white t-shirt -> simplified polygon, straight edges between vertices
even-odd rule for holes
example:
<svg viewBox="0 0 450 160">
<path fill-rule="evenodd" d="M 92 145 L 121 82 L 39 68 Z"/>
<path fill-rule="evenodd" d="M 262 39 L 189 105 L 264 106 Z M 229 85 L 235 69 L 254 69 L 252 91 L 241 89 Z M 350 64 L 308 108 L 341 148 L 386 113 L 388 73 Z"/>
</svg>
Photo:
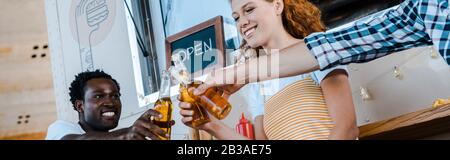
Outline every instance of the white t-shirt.
<svg viewBox="0 0 450 160">
<path fill-rule="evenodd" d="M 254 120 L 257 116 L 263 115 L 264 111 L 264 103 L 268 100 L 274 95 L 289 85 L 293 83 L 304 79 L 311 76 L 314 81 L 319 85 L 324 78 L 330 73 L 335 70 L 340 69 L 347 71 L 346 66 L 338 66 L 336 67 L 322 71 L 317 71 L 306 74 L 296 76 L 292 77 L 277 79 L 256 83 L 251 83 L 245 87 L 248 87 L 242 91 L 245 96 L 245 99 L 248 105 L 248 109 L 251 114 Z"/>
<path fill-rule="evenodd" d="M 60 140 L 65 136 L 70 134 L 74 134 L 81 135 L 86 133 L 78 123 L 73 123 L 65 121 L 59 120 L 57 120 L 57 121 L 51 124 L 48 128 L 47 135 L 45 139 L 48 140 Z"/>
</svg>

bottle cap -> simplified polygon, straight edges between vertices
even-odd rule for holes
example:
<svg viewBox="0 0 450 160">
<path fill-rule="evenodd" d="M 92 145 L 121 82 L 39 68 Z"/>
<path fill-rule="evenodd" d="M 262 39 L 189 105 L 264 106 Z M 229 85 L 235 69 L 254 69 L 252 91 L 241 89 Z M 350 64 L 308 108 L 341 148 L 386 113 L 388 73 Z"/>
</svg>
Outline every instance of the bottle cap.
<svg viewBox="0 0 450 160">
<path fill-rule="evenodd" d="M 248 121 L 245 116 L 243 112 L 240 120 L 240 122 L 241 124 L 246 123 L 248 123 Z"/>
</svg>

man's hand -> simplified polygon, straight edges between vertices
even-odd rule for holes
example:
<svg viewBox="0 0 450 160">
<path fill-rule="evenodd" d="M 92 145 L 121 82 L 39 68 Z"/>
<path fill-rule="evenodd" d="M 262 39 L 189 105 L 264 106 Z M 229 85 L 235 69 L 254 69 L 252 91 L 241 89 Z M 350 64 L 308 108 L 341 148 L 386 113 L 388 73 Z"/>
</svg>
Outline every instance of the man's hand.
<svg viewBox="0 0 450 160">
<path fill-rule="evenodd" d="M 157 136 L 165 137 L 169 138 L 169 135 L 158 126 L 152 123 L 151 117 L 156 117 L 161 118 L 162 116 L 159 112 L 152 109 L 150 109 L 143 114 L 132 126 L 128 128 L 126 133 L 120 137 L 122 138 L 120 139 L 129 140 L 146 140 L 146 138 L 149 138 L 153 140 L 159 140 L 161 139 Z M 173 125 L 174 123 L 172 120 L 171 124 Z"/>
</svg>

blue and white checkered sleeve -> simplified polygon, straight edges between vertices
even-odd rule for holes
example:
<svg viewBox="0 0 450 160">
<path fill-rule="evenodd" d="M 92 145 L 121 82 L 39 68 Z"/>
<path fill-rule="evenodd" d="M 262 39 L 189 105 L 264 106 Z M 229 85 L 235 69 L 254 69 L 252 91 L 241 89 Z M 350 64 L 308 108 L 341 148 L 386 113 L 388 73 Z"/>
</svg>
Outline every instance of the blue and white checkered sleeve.
<svg viewBox="0 0 450 160">
<path fill-rule="evenodd" d="M 422 18 L 427 29 L 427 32 L 431 38 L 434 46 L 439 52 L 447 63 L 450 65 L 450 9 L 448 0 L 420 0 L 419 4 L 418 13 Z"/>
<path fill-rule="evenodd" d="M 321 70 L 328 69 L 338 65 L 345 65 L 351 63 L 364 63 L 389 54 L 395 52 L 413 47 L 431 44 L 431 40 L 427 34 L 423 21 L 417 14 L 415 7 L 417 7 L 417 1 L 411 0 L 407 0 L 398 6 L 385 11 L 367 20 L 363 19 L 355 22 L 350 26 L 340 30 L 317 33 L 311 35 L 304 39 L 310 51 L 319 63 Z"/>
</svg>

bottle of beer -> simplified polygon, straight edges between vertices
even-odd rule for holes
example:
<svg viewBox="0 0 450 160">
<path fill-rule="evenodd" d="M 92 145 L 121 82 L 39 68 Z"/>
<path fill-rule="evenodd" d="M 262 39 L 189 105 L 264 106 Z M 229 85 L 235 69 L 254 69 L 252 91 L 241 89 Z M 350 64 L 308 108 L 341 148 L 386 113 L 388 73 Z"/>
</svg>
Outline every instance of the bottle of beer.
<svg viewBox="0 0 450 160">
<path fill-rule="evenodd" d="M 189 95 L 191 101 L 195 101 L 199 105 L 204 108 L 215 117 L 220 120 L 224 119 L 230 112 L 232 107 L 227 100 L 220 95 L 214 88 L 207 89 L 205 93 L 201 95 L 197 96 L 193 94 L 192 90 L 187 90 L 191 87 L 197 88 L 203 82 L 193 81 L 186 67 L 182 61 L 180 55 L 175 55 L 171 57 L 175 65 L 173 68 L 172 75 L 183 85 L 180 89 L 183 98 L 183 91 L 185 92 L 184 95 Z"/>
<path fill-rule="evenodd" d="M 192 111 L 193 109 L 194 113 L 192 117 L 193 119 L 191 122 L 192 126 L 195 127 L 202 125 L 206 123 L 210 122 L 210 120 L 205 108 L 201 107 L 189 93 L 188 90 L 190 87 L 194 87 L 193 84 L 194 84 L 190 75 L 185 65 L 180 62 L 180 60 L 179 56 L 173 56 L 175 64 L 175 65 L 170 68 L 171 75 L 178 81 L 180 82 L 180 97 L 181 101 L 189 103 L 193 106 Z"/>
<path fill-rule="evenodd" d="M 163 116 L 162 118 L 154 118 L 153 123 L 157 125 L 168 134 L 169 134 L 169 138 L 161 137 L 160 135 L 161 140 L 170 140 L 171 130 L 171 126 L 170 122 L 171 122 L 173 118 L 172 115 L 173 107 L 172 102 L 170 98 L 170 92 L 171 82 L 170 84 L 171 78 L 169 72 L 164 70 L 162 74 L 161 86 L 160 87 L 159 94 L 159 98 L 155 104 L 154 108 L 155 110 L 160 112 Z"/>
<path fill-rule="evenodd" d="M 180 95 L 181 101 L 186 102 L 191 104 L 193 108 L 191 109 L 195 112 L 194 113 L 192 117 L 193 119 L 191 122 L 193 127 L 196 127 L 204 124 L 210 122 L 210 120 L 207 111 L 196 102 L 194 98 L 191 97 L 191 95 L 189 95 L 188 88 L 193 87 L 192 85 L 188 85 L 180 84 Z"/>
</svg>

